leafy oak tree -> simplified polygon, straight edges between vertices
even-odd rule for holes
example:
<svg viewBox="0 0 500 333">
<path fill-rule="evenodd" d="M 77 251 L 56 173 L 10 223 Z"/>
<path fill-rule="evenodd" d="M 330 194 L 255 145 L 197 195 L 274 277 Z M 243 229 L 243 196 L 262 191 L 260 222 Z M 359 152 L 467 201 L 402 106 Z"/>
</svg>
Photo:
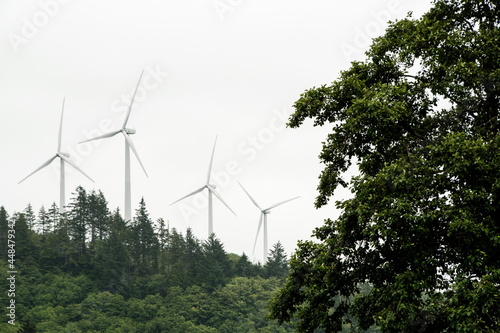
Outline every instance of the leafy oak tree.
<svg viewBox="0 0 500 333">
<path fill-rule="evenodd" d="M 305 91 L 294 105 L 295 111 L 289 122 L 289 127 L 299 127 L 308 118 L 312 118 L 315 126 L 331 126 L 332 131 L 324 143 L 320 158 L 325 167 L 320 176 L 316 207 L 327 205 L 338 186 L 349 187 L 354 197 L 336 203 L 343 213 L 335 220 L 328 220 L 313 232 L 318 242 L 302 241 L 290 261 L 290 272 L 285 285 L 272 301 L 270 316 L 282 322 L 297 320 L 299 332 L 313 332 L 316 328 L 331 332 L 340 331 L 353 315 L 358 318 L 360 327 L 366 329 L 375 324 L 385 332 L 500 332 L 500 114 L 499 110 L 500 70 L 500 10 L 498 0 L 436 0 L 428 13 L 417 19 L 411 17 L 392 23 L 383 36 L 375 39 L 364 62 L 354 62 L 334 83 Z M 359 293 L 363 283 L 373 286 L 368 294 Z M 345 173 L 353 163 L 358 171 L 354 177 Z"/>
</svg>

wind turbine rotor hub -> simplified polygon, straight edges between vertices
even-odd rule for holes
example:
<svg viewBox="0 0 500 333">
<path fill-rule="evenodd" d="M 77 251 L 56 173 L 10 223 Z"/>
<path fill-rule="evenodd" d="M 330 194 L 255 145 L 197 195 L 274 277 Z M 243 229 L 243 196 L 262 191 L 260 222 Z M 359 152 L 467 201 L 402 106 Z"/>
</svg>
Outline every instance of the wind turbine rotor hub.
<svg viewBox="0 0 500 333">
<path fill-rule="evenodd" d="M 137 132 L 135 131 L 137 130 L 133 129 L 126 128 L 124 129 L 125 133 L 130 134 L 134 134 Z"/>
</svg>

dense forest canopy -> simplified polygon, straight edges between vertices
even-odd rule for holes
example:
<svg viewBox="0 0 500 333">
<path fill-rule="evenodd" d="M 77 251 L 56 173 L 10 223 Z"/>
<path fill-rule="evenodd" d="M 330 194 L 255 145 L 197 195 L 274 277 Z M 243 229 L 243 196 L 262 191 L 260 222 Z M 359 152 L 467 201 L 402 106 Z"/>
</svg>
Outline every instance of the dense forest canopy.
<svg viewBox="0 0 500 333">
<path fill-rule="evenodd" d="M 10 271 L 15 267 L 15 296 L 0 292 L 0 304 L 15 302 L 16 325 L 0 322 L 0 332 L 295 332 L 500 332 L 500 8 L 496 0 L 435 0 L 431 9 L 420 18 L 409 17 L 391 24 L 384 35 L 374 40 L 365 60 L 354 62 L 333 83 L 306 90 L 296 102 L 288 126 L 298 127 L 311 118 L 316 126 L 329 126 L 331 130 L 319 156 L 324 168 L 319 177 L 317 208 L 329 204 L 338 186 L 349 188 L 354 196 L 335 203 L 342 213 L 314 231 L 315 240 L 301 241 L 289 261 L 280 242 L 274 245 L 264 266 L 250 262 L 247 256 L 227 253 L 221 241 L 213 234 L 206 240 L 198 240 L 189 229 L 184 234 L 168 227 L 163 219 L 152 221 L 142 199 L 132 221 L 125 221 L 118 210 L 111 212 L 103 193 L 77 188 L 65 215 L 54 205 L 35 213 L 29 204 L 24 212 L 10 214 L 0 206 L 0 282 L 4 291 L 14 285 Z M 9 229 L 15 228 L 15 265 L 9 251 Z M 354 164 L 359 172 L 350 178 L 345 172 Z"/>
<path fill-rule="evenodd" d="M 251 263 L 246 254 L 237 255 L 226 252 L 220 240 L 213 234 L 206 240 L 198 240 L 189 228 L 184 234 L 169 227 L 162 218 L 152 221 L 142 199 L 132 221 L 124 221 L 118 210 L 111 212 L 103 193 L 78 187 L 65 213 L 61 215 L 55 203 L 48 209 L 41 207 L 37 215 L 30 204 L 23 212 L 10 215 L 4 207 L 0 207 L 0 277 L 2 289 L 0 299 L 3 309 L 13 298 L 16 304 L 14 325 L 8 323 L 3 310 L 0 332 L 238 332 L 293 332 L 291 326 L 280 327 L 277 322 L 267 318 L 269 300 L 283 282 L 288 272 L 288 260 L 284 248 L 279 242 L 273 246 L 265 265 Z M 7 242 L 9 225 L 13 225 L 15 230 L 15 297 L 8 297 L 10 267 Z"/>
<path fill-rule="evenodd" d="M 333 129 L 325 142 L 320 157 L 324 167 L 318 188 L 317 208 L 327 204 L 339 186 L 349 187 L 354 198 L 336 202 L 342 213 L 337 220 L 328 220 L 314 232 L 317 240 L 301 242 L 290 262 L 291 272 L 285 285 L 273 301 L 272 316 L 284 323 L 294 319 L 299 322 L 300 332 L 312 332 L 318 327 L 330 332 L 340 331 L 344 323 L 354 314 L 364 329 L 376 323 L 385 332 L 500 332 L 500 10 L 498 0 L 436 0 L 428 13 L 417 19 L 411 17 L 392 23 L 384 35 L 375 39 L 364 62 L 355 62 L 331 84 L 307 90 L 297 101 L 289 123 L 291 127 L 299 127 L 310 117 L 316 126 L 328 126 Z M 353 298 L 366 282 L 372 286 L 371 292 Z M 360 172 L 347 180 L 345 173 L 353 163 Z"/>
</svg>

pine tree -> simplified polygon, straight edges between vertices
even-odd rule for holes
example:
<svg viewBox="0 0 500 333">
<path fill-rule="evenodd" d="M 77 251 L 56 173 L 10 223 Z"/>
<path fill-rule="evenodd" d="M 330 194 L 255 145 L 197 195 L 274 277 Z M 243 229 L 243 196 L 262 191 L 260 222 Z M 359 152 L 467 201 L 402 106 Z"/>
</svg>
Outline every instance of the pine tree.
<svg viewBox="0 0 500 333">
<path fill-rule="evenodd" d="M 204 259 L 201 245 L 198 239 L 194 235 L 191 229 L 189 227 L 186 232 L 185 241 L 185 252 L 184 263 L 186 268 L 187 278 L 187 284 L 191 285 L 198 284 L 201 278 L 200 276 L 202 271 L 203 261 Z"/>
<path fill-rule="evenodd" d="M 156 232 L 159 243 L 161 249 L 163 249 L 166 247 L 168 240 L 168 234 L 169 232 L 168 227 L 165 223 L 164 219 L 160 217 L 157 221 L 157 230 Z"/>
<path fill-rule="evenodd" d="M 217 287 L 225 285 L 232 274 L 231 269 L 231 264 L 224 249 L 223 245 L 218 238 L 216 238 L 215 234 L 211 234 L 209 238 L 203 243 L 203 252 L 205 260 L 204 259 L 203 276 L 204 282 L 208 290 L 211 291 L 215 290 Z"/>
<path fill-rule="evenodd" d="M 47 231 L 47 229 L 49 225 L 49 216 L 45 209 L 43 205 L 42 205 L 39 211 L 38 216 L 37 224 L 37 228 L 41 233 L 44 236 Z"/>
<path fill-rule="evenodd" d="M 89 218 L 89 210 L 88 197 L 86 191 L 82 186 L 78 186 L 75 193 L 72 194 L 76 196 L 72 198 L 72 202 L 68 205 L 71 209 L 69 213 L 68 220 L 68 233 L 72 240 L 72 241 L 76 248 L 78 254 L 85 255 L 87 246 L 86 244 L 87 230 L 87 222 Z"/>
<path fill-rule="evenodd" d="M 111 216 L 109 227 L 109 236 L 103 242 L 102 260 L 98 267 L 99 270 L 102 274 L 102 278 L 103 288 L 104 288 L 112 292 L 118 292 L 122 291 L 130 275 L 132 266 L 129 248 L 129 242 L 130 230 L 126 223 L 123 219 L 118 209 Z"/>
<path fill-rule="evenodd" d="M 87 226 L 90 231 L 90 235 L 91 237 L 90 242 L 94 244 L 97 239 L 102 240 L 106 237 L 109 227 L 109 223 L 110 213 L 108 207 L 108 203 L 101 191 L 98 192 L 92 191 L 88 197 L 89 213 L 89 218 L 87 222 Z"/>
<path fill-rule="evenodd" d="M 39 257 L 40 267 L 52 273 L 55 270 L 66 270 L 72 261 L 71 258 L 75 255 L 76 251 L 68 235 L 66 226 L 63 221 L 60 227 L 52 232 L 43 235 L 41 244 Z"/>
<path fill-rule="evenodd" d="M 61 214 L 58 207 L 55 203 L 53 203 L 47 213 L 48 220 L 47 221 L 46 232 L 50 232 L 60 227 L 60 224 Z"/>
<path fill-rule="evenodd" d="M 143 197 L 140 202 L 140 206 L 138 210 L 136 210 L 136 215 L 131 230 L 131 236 L 133 252 L 132 254 L 135 262 L 136 271 L 140 274 L 151 274 L 157 272 L 158 268 L 158 257 L 159 243 L 153 228 L 152 222 L 147 211 L 144 199 Z"/>
<path fill-rule="evenodd" d="M 289 270 L 287 256 L 285 252 L 284 248 L 280 242 L 278 241 L 273 247 L 270 251 L 270 253 L 264 266 L 265 277 L 275 277 L 284 279 L 288 274 Z"/>
<path fill-rule="evenodd" d="M 248 256 L 244 253 L 243 253 L 238 260 L 235 265 L 235 269 L 234 270 L 236 276 L 241 277 L 248 277 L 255 276 L 256 274 L 256 268 L 249 260 Z"/>
<path fill-rule="evenodd" d="M 32 233 L 29 229 L 26 218 L 24 213 L 17 213 L 11 218 L 15 223 L 15 232 L 16 256 L 16 260 L 27 262 L 27 261 L 32 262 L 37 251 L 32 237 Z"/>
<path fill-rule="evenodd" d="M 0 258 L 3 259 L 7 259 L 7 253 L 8 225 L 8 219 L 9 217 L 7 212 L 3 206 L 1 206 L 0 209 Z"/>
<path fill-rule="evenodd" d="M 28 229 L 33 230 L 36 219 L 36 217 L 31 204 L 28 204 L 24 211 L 25 217 L 28 225 Z"/>
<path fill-rule="evenodd" d="M 174 227 L 168 234 L 168 238 L 167 245 L 164 251 L 165 255 L 165 261 L 166 265 L 164 271 L 169 281 L 170 285 L 175 286 L 187 287 L 187 269 L 185 264 L 186 252 L 186 243 L 184 238 L 182 234 L 177 232 L 177 231 Z"/>
</svg>

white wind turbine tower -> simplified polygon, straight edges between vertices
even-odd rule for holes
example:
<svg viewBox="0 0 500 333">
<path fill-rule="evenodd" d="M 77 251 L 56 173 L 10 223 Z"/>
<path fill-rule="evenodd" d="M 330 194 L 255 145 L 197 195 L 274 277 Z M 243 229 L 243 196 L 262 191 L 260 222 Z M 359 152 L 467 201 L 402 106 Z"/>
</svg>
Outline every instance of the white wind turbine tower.
<svg viewBox="0 0 500 333">
<path fill-rule="evenodd" d="M 263 264 L 265 264 L 267 259 L 268 251 L 268 245 L 267 222 L 267 215 L 270 214 L 271 210 L 272 209 L 285 203 L 299 198 L 299 196 L 274 204 L 267 208 L 263 209 L 257 203 L 241 184 L 242 183 L 238 183 L 258 209 L 261 211 L 256 238 L 254 243 L 253 252 L 254 253 L 258 237 L 262 224 L 264 224 L 264 251 L 263 253 L 264 257 Z"/>
<path fill-rule="evenodd" d="M 67 163 L 89 179 L 93 182 L 95 182 L 86 174 L 73 162 L 69 159 L 70 155 L 61 151 L 62 133 L 62 128 L 64 109 L 65 99 L 63 99 L 63 103 L 60 121 L 58 141 L 57 153 L 38 168 L 20 181 L 19 184 L 32 175 L 42 169 L 49 165 L 55 158 L 60 158 L 60 196 L 59 209 L 60 213 L 64 213 L 65 209 L 65 163 Z"/>
<path fill-rule="evenodd" d="M 123 124 L 121 129 L 95 137 L 81 142 L 79 143 L 84 143 L 90 141 L 112 137 L 119 133 L 123 133 L 125 140 L 125 197 L 124 218 L 126 221 L 131 220 L 131 202 L 130 159 L 130 150 L 131 148 L 143 170 L 147 178 L 148 177 L 147 173 L 141 161 L 134 145 L 129 135 L 137 133 L 135 129 L 131 129 L 126 127 L 131 111 L 137 91 L 141 81 L 142 76 L 145 71 L 142 71 L 138 82 L 133 95 Z"/>
<path fill-rule="evenodd" d="M 215 190 L 217 185 L 210 184 L 211 173 L 213 160 L 217 139 L 216 137 L 213 148 L 208 170 L 206 184 L 194 191 L 179 199 L 171 204 L 172 205 L 186 198 L 196 194 L 206 189 L 208 190 L 208 200 L 209 198 L 208 205 L 208 236 L 212 235 L 213 231 L 213 204 L 212 195 L 215 195 L 232 213 L 236 216 L 234 212 L 222 198 L 220 194 Z"/>
</svg>

